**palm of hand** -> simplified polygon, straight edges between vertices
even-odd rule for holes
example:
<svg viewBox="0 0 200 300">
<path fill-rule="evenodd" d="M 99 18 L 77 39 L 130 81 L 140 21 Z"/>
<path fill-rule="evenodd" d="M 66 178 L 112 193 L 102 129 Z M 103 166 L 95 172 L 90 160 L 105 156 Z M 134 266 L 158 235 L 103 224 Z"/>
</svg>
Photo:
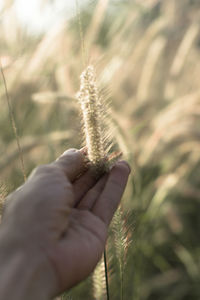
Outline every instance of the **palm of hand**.
<svg viewBox="0 0 200 300">
<path fill-rule="evenodd" d="M 72 209 L 69 225 L 68 229 L 65 235 L 59 242 L 51 253 L 51 260 L 56 267 L 60 280 L 60 285 L 59 289 L 63 290 L 74 285 L 82 280 L 88 276 L 93 270 L 97 263 L 100 259 L 103 252 L 104 247 L 106 239 L 106 227 L 104 223 L 96 216 L 92 212 L 85 210 Z M 69 273 L 71 275 L 69 281 Z"/>
</svg>

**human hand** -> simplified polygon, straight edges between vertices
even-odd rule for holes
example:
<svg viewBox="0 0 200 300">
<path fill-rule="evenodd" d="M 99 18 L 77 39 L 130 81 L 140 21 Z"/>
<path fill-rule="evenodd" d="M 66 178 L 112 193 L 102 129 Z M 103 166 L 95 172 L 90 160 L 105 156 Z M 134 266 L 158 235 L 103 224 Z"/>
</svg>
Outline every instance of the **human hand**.
<svg viewBox="0 0 200 300">
<path fill-rule="evenodd" d="M 56 161 L 48 165 L 40 166 L 34 171 L 25 184 L 9 196 L 2 222 L 0 239 L 3 243 L 7 254 L 19 251 L 22 255 L 20 264 L 22 273 L 26 274 L 25 270 L 28 266 L 22 262 L 25 255 L 27 261 L 33 261 L 31 267 L 38 277 L 30 273 L 31 280 L 39 280 L 38 284 L 27 283 L 26 291 L 17 298 L 15 293 L 15 300 L 32 299 L 49 299 L 68 289 L 88 276 L 92 272 L 102 255 L 105 245 L 108 227 L 114 213 L 117 208 L 125 188 L 130 170 L 126 162 L 118 162 L 111 171 L 96 182 L 86 164 L 84 151 L 72 150 L 67 151 Z M 12 300 L 12 296 L 6 298 Z M 35 296 L 31 298 L 30 294 Z"/>
</svg>

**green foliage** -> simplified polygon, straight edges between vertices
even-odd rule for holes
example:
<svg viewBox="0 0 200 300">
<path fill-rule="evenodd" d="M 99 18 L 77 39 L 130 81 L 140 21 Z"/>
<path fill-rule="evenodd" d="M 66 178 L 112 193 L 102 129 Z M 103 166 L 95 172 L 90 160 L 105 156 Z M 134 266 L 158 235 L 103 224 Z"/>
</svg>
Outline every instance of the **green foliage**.
<svg viewBox="0 0 200 300">
<path fill-rule="evenodd" d="M 129 160 L 133 170 L 122 204 L 123 216 L 130 215 L 127 221 L 128 231 L 128 240 L 132 242 L 126 251 L 126 261 L 123 279 L 123 299 L 154 300 L 196 300 L 200 298 L 200 245 L 199 241 L 200 223 L 199 218 L 200 200 L 200 146 L 199 137 L 200 115 L 199 109 L 200 99 L 199 85 L 200 67 L 199 26 L 199 1 L 178 1 L 174 0 L 162 1 L 138 1 L 109 1 L 102 14 L 97 0 L 84 8 L 82 18 L 85 43 L 90 62 L 94 64 L 97 70 L 100 87 L 108 86 L 112 104 L 111 121 L 114 136 L 125 157 Z M 9 91 L 14 116 L 18 130 L 27 174 L 37 165 L 51 161 L 68 147 L 79 147 L 81 142 L 80 117 L 75 97 L 80 85 L 79 79 L 82 72 L 82 59 L 77 18 L 38 37 L 28 36 L 17 22 L 12 28 L 3 18 L 0 25 L 1 60 Z M 18 151 L 10 122 L 3 82 L 1 78 L 0 83 L 0 129 L 1 133 L 0 146 L 0 164 L 1 180 L 8 183 L 8 192 L 23 182 Z M 110 291 L 112 300 L 120 300 L 120 276 L 114 232 L 111 231 L 108 242 Z M 66 297 L 77 300 L 92 299 L 92 279 L 90 279 L 68 292 Z"/>
</svg>

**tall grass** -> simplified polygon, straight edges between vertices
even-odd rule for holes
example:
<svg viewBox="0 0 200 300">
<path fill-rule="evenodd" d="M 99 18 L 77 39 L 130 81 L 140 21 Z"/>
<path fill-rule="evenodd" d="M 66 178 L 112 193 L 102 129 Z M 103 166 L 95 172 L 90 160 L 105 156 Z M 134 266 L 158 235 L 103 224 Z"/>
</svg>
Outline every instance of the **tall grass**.
<svg viewBox="0 0 200 300">
<path fill-rule="evenodd" d="M 200 296 L 199 268 L 199 215 L 200 177 L 199 106 L 200 102 L 199 81 L 200 71 L 199 22 L 199 1 L 130 1 L 111 1 L 100 7 L 101 1 L 94 1 L 93 5 L 88 4 L 81 12 L 84 39 L 88 45 L 90 62 L 94 64 L 99 76 L 100 90 L 109 85 L 112 104 L 111 122 L 114 126 L 114 135 L 121 149 L 132 165 L 133 171 L 122 203 L 123 215 L 130 214 L 127 226 L 132 226 L 127 238 L 132 241 L 125 255 L 126 266 L 123 271 L 123 299 L 132 299 L 197 300 Z M 29 36 L 19 25 L 9 26 L 3 15 L 0 27 L 0 55 L 22 148 L 27 175 L 35 165 L 51 161 L 67 147 L 79 147 L 80 142 L 77 138 L 81 129 L 78 103 L 74 99 L 79 87 L 79 78 L 82 71 L 80 40 L 77 28 L 77 20 L 72 20 L 38 37 Z M 6 104 L 5 88 L 1 79 L 0 84 L 0 126 L 1 134 L 0 145 L 1 157 L 0 161 L 2 181 L 8 182 L 8 191 L 23 182 L 19 158 Z M 115 233 L 111 230 L 108 241 L 109 255 L 108 259 L 109 271 L 109 282 L 111 299 L 120 300 L 121 286 L 119 255 L 116 251 Z M 63 297 L 75 299 L 93 299 L 93 282 L 90 278 Z M 7 38 L 15 35 L 15 39 Z"/>
</svg>

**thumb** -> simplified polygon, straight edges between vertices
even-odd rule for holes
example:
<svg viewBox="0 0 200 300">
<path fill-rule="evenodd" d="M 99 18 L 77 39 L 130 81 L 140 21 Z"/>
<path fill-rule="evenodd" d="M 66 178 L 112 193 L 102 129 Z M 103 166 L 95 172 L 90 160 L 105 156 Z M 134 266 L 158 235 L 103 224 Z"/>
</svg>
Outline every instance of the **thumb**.
<svg viewBox="0 0 200 300">
<path fill-rule="evenodd" d="M 84 148 L 80 150 L 74 149 L 70 149 L 64 152 L 54 163 L 57 166 L 62 169 L 65 174 L 72 183 L 80 174 L 85 172 L 88 168 L 88 162 L 86 150 L 85 148 Z"/>
</svg>

